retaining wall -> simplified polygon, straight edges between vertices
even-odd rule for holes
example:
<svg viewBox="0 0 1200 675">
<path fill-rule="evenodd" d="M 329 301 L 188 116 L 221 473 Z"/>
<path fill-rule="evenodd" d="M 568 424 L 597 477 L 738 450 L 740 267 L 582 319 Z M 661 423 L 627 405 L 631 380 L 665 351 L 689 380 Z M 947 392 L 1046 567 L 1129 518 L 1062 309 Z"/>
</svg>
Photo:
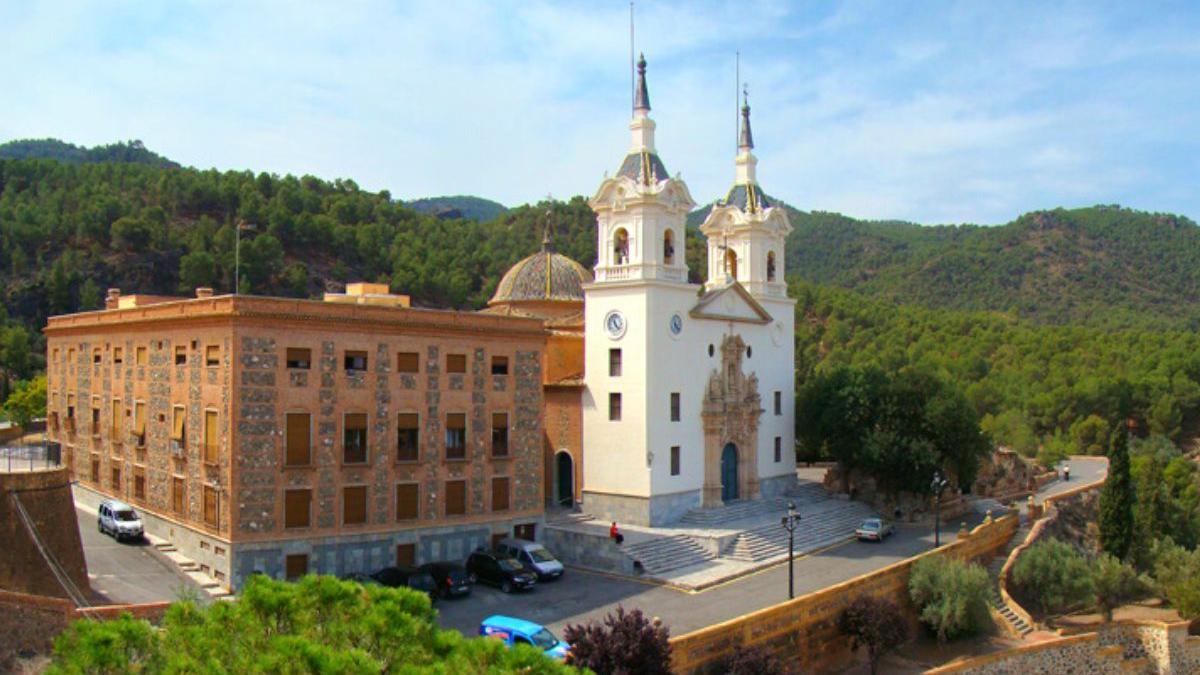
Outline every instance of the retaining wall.
<svg viewBox="0 0 1200 675">
<path fill-rule="evenodd" d="M 14 499 L 19 499 L 34 525 L 42 545 L 61 566 L 73 583 L 85 594 L 91 592 L 67 468 L 58 468 L 28 472 L 0 473 L 0 545 L 3 549 L 0 559 L 0 588 L 15 592 L 66 598 L 70 597 L 57 580 L 19 515 Z"/>
<path fill-rule="evenodd" d="M 799 672 L 821 672 L 844 668 L 853 658 L 849 639 L 837 630 L 837 621 L 842 610 L 859 597 L 867 595 L 889 599 L 897 603 L 913 623 L 917 613 L 908 600 L 908 579 L 912 564 L 926 556 L 944 556 L 961 560 L 972 560 L 992 557 L 1006 546 L 1018 527 L 1018 517 L 1010 514 L 983 524 L 954 541 L 939 548 L 844 582 L 744 616 L 676 637 L 671 640 L 674 672 L 688 674 L 699 673 L 740 645 L 766 647 Z"/>
</svg>

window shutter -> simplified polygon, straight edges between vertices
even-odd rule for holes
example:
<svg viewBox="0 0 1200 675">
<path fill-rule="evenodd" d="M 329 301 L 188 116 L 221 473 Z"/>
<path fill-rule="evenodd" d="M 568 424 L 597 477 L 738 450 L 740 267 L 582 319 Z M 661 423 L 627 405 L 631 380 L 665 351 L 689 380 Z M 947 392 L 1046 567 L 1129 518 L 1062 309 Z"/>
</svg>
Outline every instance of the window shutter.
<svg viewBox="0 0 1200 675">
<path fill-rule="evenodd" d="M 311 432 L 310 415 L 306 413 L 287 413 L 286 418 L 286 465 L 305 465 L 310 463 Z"/>
<path fill-rule="evenodd" d="M 184 437 L 185 412 L 183 407 L 173 407 L 172 434 L 171 439 L 179 441 L 183 441 Z"/>
</svg>

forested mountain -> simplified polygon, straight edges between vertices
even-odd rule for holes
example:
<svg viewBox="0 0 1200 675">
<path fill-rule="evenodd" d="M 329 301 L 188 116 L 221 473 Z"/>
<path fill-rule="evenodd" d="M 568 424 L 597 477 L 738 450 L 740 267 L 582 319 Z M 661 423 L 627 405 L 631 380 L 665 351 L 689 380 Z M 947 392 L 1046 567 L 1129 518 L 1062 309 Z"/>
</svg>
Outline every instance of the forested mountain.
<svg viewBox="0 0 1200 675">
<path fill-rule="evenodd" d="M 52 159 L 65 162 L 76 163 L 116 162 L 123 163 L 137 163 L 160 167 L 176 167 L 180 165 L 145 148 L 141 141 L 137 140 L 87 148 L 64 142 L 57 139 L 36 139 L 34 140 L 15 140 L 0 145 L 0 159 Z"/>
<path fill-rule="evenodd" d="M 478 221 L 489 221 L 498 217 L 507 211 L 506 207 L 494 201 L 472 196 L 446 196 L 417 199 L 406 202 L 407 206 L 416 211 L 437 216 L 441 218 L 465 218 Z"/>
</svg>

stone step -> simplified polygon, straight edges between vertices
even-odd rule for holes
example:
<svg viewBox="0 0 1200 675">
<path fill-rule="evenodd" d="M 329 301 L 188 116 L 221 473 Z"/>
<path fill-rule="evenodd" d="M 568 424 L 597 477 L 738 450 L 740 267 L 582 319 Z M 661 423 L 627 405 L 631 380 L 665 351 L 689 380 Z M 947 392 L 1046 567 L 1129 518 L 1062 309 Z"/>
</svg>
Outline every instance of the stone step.
<svg viewBox="0 0 1200 675">
<path fill-rule="evenodd" d="M 769 514 L 785 514 L 789 502 L 801 507 L 828 500 L 830 496 L 821 484 L 810 482 L 804 482 L 793 488 L 783 496 L 757 500 L 738 500 L 716 507 L 692 509 L 681 518 L 680 525 L 710 527 Z"/>
<path fill-rule="evenodd" d="M 715 556 L 695 542 L 692 538 L 685 535 L 676 535 L 667 537 L 660 537 L 628 545 L 626 549 L 627 554 L 641 564 L 646 573 L 655 575 L 675 569 L 711 560 Z"/>
<path fill-rule="evenodd" d="M 864 505 L 851 502 L 846 502 L 800 523 L 795 533 L 794 552 L 801 554 L 827 546 L 849 537 L 862 519 L 871 515 L 870 509 Z M 739 534 L 723 557 L 745 562 L 758 562 L 785 554 L 789 551 L 788 532 L 780 524 L 770 524 Z"/>
</svg>

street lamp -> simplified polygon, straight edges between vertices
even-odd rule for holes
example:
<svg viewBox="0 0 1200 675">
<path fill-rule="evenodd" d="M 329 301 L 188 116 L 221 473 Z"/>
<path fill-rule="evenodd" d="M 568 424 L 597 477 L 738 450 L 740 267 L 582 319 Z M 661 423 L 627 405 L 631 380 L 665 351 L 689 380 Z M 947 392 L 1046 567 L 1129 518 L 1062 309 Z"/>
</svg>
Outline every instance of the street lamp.
<svg viewBox="0 0 1200 675">
<path fill-rule="evenodd" d="M 940 547 L 940 504 L 942 493 L 949 483 L 946 479 L 941 476 L 940 472 L 935 471 L 931 485 L 935 498 L 935 548 Z"/>
<path fill-rule="evenodd" d="M 794 502 L 789 501 L 787 505 L 787 514 L 781 518 L 781 525 L 789 532 L 789 556 L 788 560 L 789 570 L 789 599 L 794 598 L 794 533 L 797 523 L 801 520 L 801 516 L 797 511 Z"/>
</svg>

